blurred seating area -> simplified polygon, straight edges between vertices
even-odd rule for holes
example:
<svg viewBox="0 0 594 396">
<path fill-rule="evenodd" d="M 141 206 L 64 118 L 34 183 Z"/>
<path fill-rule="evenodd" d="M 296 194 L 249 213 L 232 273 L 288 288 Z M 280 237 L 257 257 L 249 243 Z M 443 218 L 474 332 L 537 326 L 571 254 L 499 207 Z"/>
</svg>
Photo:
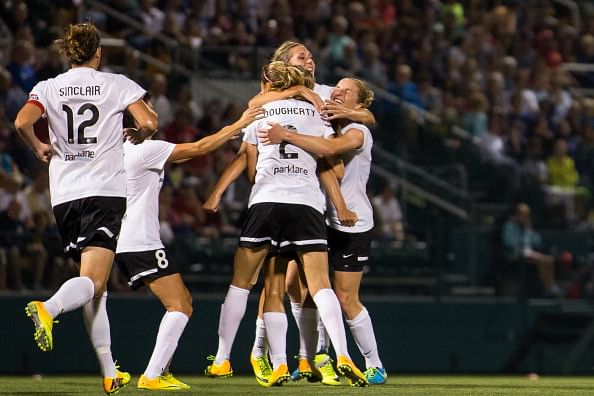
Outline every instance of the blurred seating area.
<svg viewBox="0 0 594 396">
<path fill-rule="evenodd" d="M 42 169 L 16 135 L 11 122 L 34 84 L 68 69 L 52 44 L 66 24 L 89 17 L 101 30 L 104 38 L 104 69 L 127 74 L 150 91 L 160 120 L 159 137 L 179 144 L 211 134 L 239 117 L 250 96 L 256 93 L 260 67 L 284 40 L 298 40 L 307 46 L 316 60 L 316 81 L 331 85 L 345 75 L 355 75 L 371 83 L 377 95 L 372 109 L 378 121 L 373 131 L 376 146 L 465 194 L 464 216 L 451 216 L 462 204 L 459 198 L 433 193 L 453 208 L 449 213 L 434 207 L 430 197 L 416 192 L 424 181 L 398 167 L 388 170 L 394 177 L 373 173 L 369 191 L 376 207 L 377 226 L 372 261 L 364 288 L 380 294 L 506 293 L 502 279 L 513 275 L 499 272 L 497 226 L 519 200 L 530 205 L 534 227 L 553 236 L 544 240 L 557 258 L 557 271 L 564 272 L 558 254 L 567 251 L 573 256 L 571 272 L 560 274 L 567 294 L 576 277 L 582 279 L 580 297 L 592 297 L 589 251 L 594 214 L 591 198 L 594 182 L 594 8 L 590 3 L 547 0 L 418 0 L 330 0 L 320 1 L 298 0 L 62 0 L 58 1 L 16 0 L 0 4 L 0 211 L 2 232 L 7 233 L 0 246 L 0 288 L 52 288 L 51 264 L 42 271 L 31 257 L 69 265 L 53 243 L 37 243 L 41 231 L 55 235 L 47 203 L 42 209 L 27 201 Z M 229 279 L 232 254 L 250 188 L 245 177 L 234 183 L 224 197 L 218 214 L 205 213 L 201 205 L 240 144 L 234 140 L 211 155 L 169 167 L 161 198 L 162 237 L 198 291 Z M 194 76 L 203 80 L 226 81 L 234 87 L 253 80 L 254 93 L 242 85 L 240 99 L 212 93 L 213 85 L 197 85 Z M 587 249 L 559 249 L 559 238 L 568 236 Z M 20 249 L 14 249 L 13 230 L 18 230 Z M 40 123 L 36 132 L 47 137 L 47 127 Z M 125 291 L 126 285 L 114 281 L 114 288 Z M 17 271 L 12 262 L 22 262 Z M 390 161 L 375 162 L 382 167 Z"/>
</svg>

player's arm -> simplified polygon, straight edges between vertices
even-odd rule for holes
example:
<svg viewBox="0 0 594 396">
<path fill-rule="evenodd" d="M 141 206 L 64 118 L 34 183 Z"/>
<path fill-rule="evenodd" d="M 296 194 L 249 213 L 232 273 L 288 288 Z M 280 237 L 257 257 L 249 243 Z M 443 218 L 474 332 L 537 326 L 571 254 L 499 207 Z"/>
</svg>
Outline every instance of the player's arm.
<svg viewBox="0 0 594 396">
<path fill-rule="evenodd" d="M 352 109 L 344 107 L 341 103 L 331 100 L 327 100 L 324 104 L 323 109 L 321 114 L 329 121 L 343 118 L 355 122 L 361 123 L 367 126 L 373 126 L 376 122 L 375 118 L 372 112 L 365 108 Z"/>
<path fill-rule="evenodd" d="M 336 155 L 334 156 L 324 157 L 326 161 L 330 166 L 335 175 L 339 182 L 341 182 L 344 176 L 345 170 L 344 163 L 342 159 L 338 156 Z"/>
<path fill-rule="evenodd" d="M 137 126 L 137 128 L 128 128 L 124 129 L 124 136 L 131 142 L 135 144 L 141 143 L 143 141 L 154 134 L 158 128 L 158 114 L 142 99 L 140 99 L 129 105 L 127 109 L 134 119 Z"/>
<path fill-rule="evenodd" d="M 223 195 L 226 190 L 232 182 L 236 180 L 247 167 L 247 162 L 246 147 L 248 143 L 244 141 L 239 151 L 231 163 L 226 168 L 218 180 L 213 190 L 203 205 L 204 209 L 209 212 L 216 212 Z"/>
<path fill-rule="evenodd" d="M 323 107 L 323 103 L 319 95 L 312 90 L 302 85 L 294 86 L 282 91 L 273 91 L 261 92 L 252 98 L 248 103 L 249 106 L 262 106 L 272 101 L 291 98 L 297 96 L 301 96 L 314 105 L 317 111 L 321 112 Z"/>
<path fill-rule="evenodd" d="M 246 167 L 248 178 L 251 183 L 255 183 L 256 167 L 258 157 L 258 153 L 257 146 L 246 142 Z"/>
<path fill-rule="evenodd" d="M 343 153 L 362 147 L 364 140 L 364 135 L 362 131 L 352 128 L 342 134 L 334 139 L 328 139 L 320 137 L 304 135 L 287 130 L 279 124 L 269 122 L 272 128 L 258 130 L 258 137 L 263 144 L 279 144 L 283 142 L 297 146 L 311 153 L 326 157 Z"/>
<path fill-rule="evenodd" d="M 167 162 L 182 162 L 201 155 L 204 155 L 213 151 L 232 138 L 236 137 L 241 131 L 245 127 L 258 118 L 261 118 L 264 114 L 264 109 L 261 107 L 250 107 L 243 112 L 242 116 L 231 125 L 226 126 L 216 133 L 203 138 L 195 142 L 178 144 L 177 143 Z"/>
<path fill-rule="evenodd" d="M 46 163 L 49 163 L 52 153 L 51 146 L 38 139 L 34 132 L 34 125 L 42 116 L 43 112 L 39 105 L 29 102 L 27 102 L 20 110 L 15 119 L 14 125 L 19 135 L 32 150 L 38 159 Z"/>
<path fill-rule="evenodd" d="M 340 189 L 338 180 L 332 168 L 325 158 L 318 159 L 318 170 L 320 182 L 336 209 L 338 218 L 340 222 L 343 226 L 354 226 L 357 220 L 357 216 L 355 212 L 350 211 L 347 207 L 346 203 Z"/>
</svg>

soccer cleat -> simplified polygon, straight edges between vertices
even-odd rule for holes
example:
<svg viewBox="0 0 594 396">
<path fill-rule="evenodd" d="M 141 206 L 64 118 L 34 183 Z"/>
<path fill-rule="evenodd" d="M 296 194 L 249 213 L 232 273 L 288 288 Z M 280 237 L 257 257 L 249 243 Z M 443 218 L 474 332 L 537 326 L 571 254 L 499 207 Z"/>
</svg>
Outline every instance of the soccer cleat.
<svg viewBox="0 0 594 396">
<path fill-rule="evenodd" d="M 370 385 L 378 385 L 385 384 L 387 379 L 387 374 L 384 368 L 370 367 L 363 373 L 367 379 Z"/>
<path fill-rule="evenodd" d="M 317 353 L 314 359 L 315 366 L 321 374 L 322 378 L 321 382 L 325 385 L 336 386 L 341 384 L 340 380 L 334 369 L 332 360 L 328 354 L 324 353 Z"/>
<path fill-rule="evenodd" d="M 250 355 L 250 360 L 253 370 L 255 376 L 258 383 L 263 386 L 268 386 L 269 380 L 273 370 L 271 366 L 267 356 L 265 355 L 256 358 L 252 355 Z"/>
<path fill-rule="evenodd" d="M 294 358 L 298 359 L 298 367 L 291 375 L 291 380 L 296 381 L 305 378 L 310 382 L 318 382 L 322 381 L 322 376 L 320 372 L 317 368 L 311 366 L 310 361 L 306 358 L 297 356 Z"/>
<path fill-rule="evenodd" d="M 265 384 L 259 382 L 262 386 L 266 387 L 277 386 L 282 386 L 284 382 L 288 382 L 291 378 L 291 376 L 289 373 L 288 366 L 285 364 L 280 364 L 277 368 L 273 370 L 269 378 L 267 383 Z"/>
<path fill-rule="evenodd" d="M 190 388 L 182 388 L 177 384 L 168 379 L 163 375 L 153 378 L 149 378 L 142 374 L 138 381 L 137 388 L 143 390 L 160 390 L 171 391 L 185 389 Z"/>
<path fill-rule="evenodd" d="M 53 350 L 53 341 L 52 330 L 54 321 L 45 308 L 42 302 L 38 301 L 30 301 L 25 308 L 26 315 L 32 319 L 35 327 L 34 338 L 39 348 L 45 352 Z"/>
<path fill-rule="evenodd" d="M 132 376 L 127 372 L 122 372 L 116 369 L 116 378 L 106 377 L 103 380 L 103 387 L 106 394 L 111 395 L 116 393 L 130 382 Z"/>
<path fill-rule="evenodd" d="M 339 373 L 347 379 L 351 386 L 356 387 L 365 387 L 369 385 L 368 381 L 366 377 L 355 365 L 348 357 L 342 355 L 337 358 L 337 369 Z"/>
<path fill-rule="evenodd" d="M 172 383 L 177 385 L 180 389 L 186 390 L 191 388 L 190 386 L 174 377 L 172 373 L 169 372 L 162 375 L 163 379 L 164 379 Z"/>
<path fill-rule="evenodd" d="M 207 357 L 207 360 L 213 361 L 212 365 L 207 366 L 204 372 L 208 377 L 215 378 L 224 378 L 229 377 L 233 375 L 233 371 L 229 360 L 225 359 L 222 364 L 219 365 L 215 364 L 215 355 L 211 355 Z"/>
</svg>

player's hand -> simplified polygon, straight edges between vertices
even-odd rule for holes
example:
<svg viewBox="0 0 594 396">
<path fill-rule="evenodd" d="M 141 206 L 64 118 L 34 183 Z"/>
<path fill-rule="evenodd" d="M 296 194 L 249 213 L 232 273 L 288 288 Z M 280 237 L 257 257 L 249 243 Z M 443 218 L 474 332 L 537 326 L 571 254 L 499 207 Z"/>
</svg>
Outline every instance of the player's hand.
<svg viewBox="0 0 594 396">
<path fill-rule="evenodd" d="M 123 132 L 124 138 L 134 144 L 139 144 L 143 142 L 145 138 L 140 130 L 136 128 L 124 128 Z"/>
<path fill-rule="evenodd" d="M 323 102 L 319 95 L 312 90 L 306 87 L 302 86 L 299 90 L 299 95 L 301 96 L 311 103 L 320 114 L 323 110 L 324 103 Z"/>
<path fill-rule="evenodd" d="M 218 207 L 220 203 L 221 196 L 217 195 L 219 194 L 212 193 L 208 198 L 203 204 L 203 209 L 207 212 L 211 213 L 215 213 L 218 211 Z"/>
<path fill-rule="evenodd" d="M 265 114 L 265 109 L 259 105 L 254 107 L 249 107 L 244 111 L 239 120 L 242 129 L 255 120 L 263 118 Z"/>
<path fill-rule="evenodd" d="M 348 109 L 341 103 L 330 100 L 325 101 L 325 102 L 321 113 L 325 120 L 330 121 L 336 119 L 345 118 L 349 118 L 352 113 L 352 109 Z"/>
<path fill-rule="evenodd" d="M 264 145 L 279 144 L 283 141 L 286 134 L 290 132 L 281 125 L 277 123 L 272 122 L 268 122 L 269 128 L 260 128 L 257 132 L 258 138 L 260 142 Z"/>
<path fill-rule="evenodd" d="M 345 208 L 343 209 L 337 209 L 337 214 L 340 224 L 347 227 L 351 227 L 354 226 L 358 219 L 358 217 L 356 213 Z"/>
<path fill-rule="evenodd" d="M 37 158 L 41 161 L 45 163 L 49 163 L 51 159 L 53 153 L 52 150 L 51 145 L 43 143 L 40 143 L 34 150 L 34 152 Z"/>
</svg>

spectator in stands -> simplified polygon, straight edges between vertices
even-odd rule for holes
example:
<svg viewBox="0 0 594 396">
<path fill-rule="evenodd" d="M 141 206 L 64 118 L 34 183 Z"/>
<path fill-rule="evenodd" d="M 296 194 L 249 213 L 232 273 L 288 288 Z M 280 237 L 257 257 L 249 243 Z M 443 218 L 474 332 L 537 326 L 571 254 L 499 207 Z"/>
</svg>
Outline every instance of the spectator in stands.
<svg viewBox="0 0 594 396">
<path fill-rule="evenodd" d="M 153 97 L 152 101 L 156 113 L 159 114 L 159 121 L 161 125 L 166 126 L 170 124 L 174 117 L 174 115 L 171 102 L 167 95 L 167 80 L 165 75 L 161 73 L 156 73 L 153 77 L 149 91 L 152 93 Z"/>
<path fill-rule="evenodd" d="M 552 153 L 547 159 L 548 181 L 548 186 L 547 191 L 550 204 L 562 204 L 565 210 L 565 220 L 572 223 L 584 215 L 586 192 L 583 187 L 579 187 L 579 175 L 575 166 L 575 161 L 567 154 L 567 142 L 562 137 L 554 141 Z"/>
<path fill-rule="evenodd" d="M 11 51 L 11 59 L 6 68 L 11 73 L 12 81 L 24 91 L 29 92 L 38 80 L 37 81 L 36 71 L 33 64 L 33 60 L 34 48 L 31 42 L 20 40 L 15 42 Z"/>
<path fill-rule="evenodd" d="M 388 240 L 392 240 L 400 242 L 404 241 L 404 225 L 403 217 L 400 205 L 395 193 L 395 186 L 389 184 L 384 187 L 381 193 L 373 198 L 372 201 L 375 211 L 375 213 L 382 238 Z"/>
<path fill-rule="evenodd" d="M 0 288 L 10 287 L 12 289 L 19 290 L 23 289 L 22 273 L 23 267 L 23 259 L 21 253 L 24 247 L 23 242 L 24 225 L 20 222 L 21 206 L 17 197 L 20 181 L 14 176 L 0 169 Z"/>
<path fill-rule="evenodd" d="M 489 105 L 488 100 L 484 94 L 480 92 L 473 92 L 468 99 L 468 109 L 463 115 L 461 121 L 462 127 L 470 133 L 474 137 L 481 138 L 488 130 L 489 121 L 488 120 L 487 112 Z"/>
<path fill-rule="evenodd" d="M 519 203 L 515 205 L 513 213 L 504 224 L 502 230 L 502 239 L 505 256 L 509 264 L 518 266 L 527 265 L 535 267 L 545 296 L 554 297 L 563 297 L 563 292 L 556 283 L 555 278 L 554 257 L 542 252 L 543 246 L 542 239 L 539 233 L 532 228 L 531 211 L 529 206 L 524 203 Z"/>
<path fill-rule="evenodd" d="M 487 132 L 480 137 L 479 146 L 482 160 L 490 169 L 494 179 L 498 186 L 497 191 L 501 192 L 504 199 L 511 201 L 516 198 L 520 188 L 520 171 L 518 163 L 506 153 L 506 141 L 504 138 L 504 124 L 505 118 L 502 113 L 495 113 L 491 118 L 490 127 Z"/>
<path fill-rule="evenodd" d="M 401 64 L 394 67 L 394 80 L 388 83 L 388 91 L 392 94 L 405 101 L 424 109 L 424 104 L 421 96 L 419 93 L 417 86 L 412 80 L 412 71 L 409 65 Z"/>
<path fill-rule="evenodd" d="M 25 103 L 27 99 L 27 95 L 23 89 L 17 85 L 13 83 L 12 77 L 10 73 L 7 69 L 0 67 L 0 100 L 2 100 L 8 119 L 13 120 L 20 109 L 23 103 Z"/>
</svg>

